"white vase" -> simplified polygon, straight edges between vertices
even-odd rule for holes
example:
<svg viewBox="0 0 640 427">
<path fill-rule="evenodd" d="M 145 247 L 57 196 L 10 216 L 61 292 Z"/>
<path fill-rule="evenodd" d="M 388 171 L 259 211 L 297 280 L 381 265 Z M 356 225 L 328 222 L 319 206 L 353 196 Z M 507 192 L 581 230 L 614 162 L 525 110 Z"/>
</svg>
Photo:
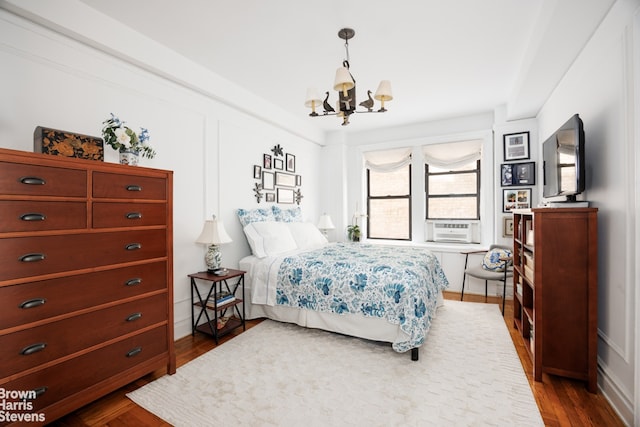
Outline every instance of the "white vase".
<svg viewBox="0 0 640 427">
<path fill-rule="evenodd" d="M 120 164 L 134 166 L 138 166 L 139 162 L 139 152 L 126 150 L 127 151 L 121 151 L 119 152 L 120 160 Z"/>
</svg>

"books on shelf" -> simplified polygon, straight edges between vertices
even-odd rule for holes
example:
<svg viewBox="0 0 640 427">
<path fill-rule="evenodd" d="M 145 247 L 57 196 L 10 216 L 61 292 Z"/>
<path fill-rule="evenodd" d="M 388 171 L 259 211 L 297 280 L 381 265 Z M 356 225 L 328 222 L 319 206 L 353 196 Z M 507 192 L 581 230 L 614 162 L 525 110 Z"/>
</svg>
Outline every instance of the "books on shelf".
<svg viewBox="0 0 640 427">
<path fill-rule="evenodd" d="M 229 303 L 235 301 L 235 295 L 229 292 L 225 291 L 221 292 L 219 292 L 209 298 L 209 301 L 216 301 L 216 305 L 220 305 Z"/>
</svg>

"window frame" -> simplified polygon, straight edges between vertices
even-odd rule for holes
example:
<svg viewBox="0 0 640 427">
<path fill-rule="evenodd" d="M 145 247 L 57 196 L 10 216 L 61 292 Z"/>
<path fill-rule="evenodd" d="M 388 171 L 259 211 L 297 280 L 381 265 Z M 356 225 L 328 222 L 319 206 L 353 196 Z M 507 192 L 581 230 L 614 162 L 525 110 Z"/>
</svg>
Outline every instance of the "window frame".
<svg viewBox="0 0 640 427">
<path fill-rule="evenodd" d="M 425 174 L 424 178 L 425 192 L 425 220 L 480 220 L 481 216 L 481 158 L 476 161 L 476 168 L 474 169 L 457 170 L 453 171 L 429 173 L 429 164 L 425 162 Z M 476 217 L 466 218 L 431 218 L 429 215 L 429 203 L 430 199 L 455 198 L 472 197 L 476 197 Z M 429 196 L 429 176 L 438 176 L 462 174 L 468 174 L 470 173 L 476 173 L 476 193 L 469 193 L 453 194 L 453 193 Z"/>
<path fill-rule="evenodd" d="M 412 219 L 413 215 L 412 208 L 412 191 L 413 187 L 412 182 L 412 165 L 410 162 L 408 165 L 409 190 L 408 195 L 384 196 L 371 196 L 370 168 L 366 168 L 366 186 L 367 192 L 366 196 L 367 210 L 368 214 L 366 218 L 367 226 L 367 239 L 376 240 L 412 241 Z M 408 238 L 371 237 L 370 234 L 371 209 L 370 202 L 372 200 L 397 200 L 400 199 L 408 199 L 408 209 L 409 213 L 408 218 Z"/>
</svg>

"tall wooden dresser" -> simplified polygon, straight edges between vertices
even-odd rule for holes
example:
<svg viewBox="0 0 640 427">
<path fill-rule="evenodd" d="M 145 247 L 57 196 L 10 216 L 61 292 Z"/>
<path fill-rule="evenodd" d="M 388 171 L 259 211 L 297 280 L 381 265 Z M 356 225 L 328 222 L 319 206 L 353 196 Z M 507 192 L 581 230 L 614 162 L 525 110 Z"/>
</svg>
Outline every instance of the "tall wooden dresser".
<svg viewBox="0 0 640 427">
<path fill-rule="evenodd" d="M 0 388 L 5 390 L 4 408 L 13 408 L 0 425 L 30 421 L 48 423 L 142 376 L 159 369 L 166 369 L 171 375 L 176 370 L 173 334 L 172 172 L 160 170 L 0 149 Z"/>
<path fill-rule="evenodd" d="M 514 323 L 532 359 L 534 380 L 542 382 L 542 374 L 547 373 L 586 381 L 588 390 L 594 394 L 597 389 L 597 208 L 535 208 L 524 210 L 514 210 Z"/>
</svg>

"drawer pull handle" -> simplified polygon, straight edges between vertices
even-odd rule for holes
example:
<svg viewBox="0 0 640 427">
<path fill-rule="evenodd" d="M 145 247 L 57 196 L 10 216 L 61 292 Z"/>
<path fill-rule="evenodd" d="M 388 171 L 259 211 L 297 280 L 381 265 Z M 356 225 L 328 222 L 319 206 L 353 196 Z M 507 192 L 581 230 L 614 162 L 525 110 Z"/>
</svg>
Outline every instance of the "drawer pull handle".
<svg viewBox="0 0 640 427">
<path fill-rule="evenodd" d="M 127 245 L 126 245 L 125 249 L 129 251 L 137 250 L 142 248 L 142 245 L 139 243 L 131 243 Z"/>
<path fill-rule="evenodd" d="M 35 397 L 36 399 L 45 393 L 48 389 L 48 387 L 46 386 L 42 386 L 32 390 L 35 394 Z"/>
<path fill-rule="evenodd" d="M 30 254 L 25 254 L 18 259 L 22 262 L 36 262 L 44 260 L 46 257 L 46 255 L 41 253 L 34 253 Z"/>
<path fill-rule="evenodd" d="M 24 309 L 34 308 L 45 304 L 47 299 L 43 298 L 35 298 L 22 302 L 19 306 L 19 308 Z"/>
<path fill-rule="evenodd" d="M 127 358 L 133 357 L 137 355 L 142 352 L 142 347 L 136 347 L 128 352 L 126 355 Z"/>
<path fill-rule="evenodd" d="M 134 321 L 139 319 L 142 317 L 142 313 L 140 312 L 136 312 L 138 313 L 134 313 L 127 317 L 126 320 L 128 322 Z"/>
<path fill-rule="evenodd" d="M 44 214 L 36 213 L 26 213 L 22 215 L 21 214 L 20 219 L 24 221 L 43 221 L 47 218 Z"/>
<path fill-rule="evenodd" d="M 47 182 L 43 179 L 38 177 L 32 177 L 26 176 L 28 177 L 24 177 L 20 178 L 19 182 L 23 184 L 30 185 L 45 185 L 46 183 Z"/>
<path fill-rule="evenodd" d="M 127 191 L 135 191 L 139 192 L 142 191 L 142 187 L 138 185 L 127 185 L 126 188 Z"/>
<path fill-rule="evenodd" d="M 22 355 L 30 355 L 36 353 L 45 349 L 47 345 L 46 343 L 37 343 L 28 346 L 22 349 L 20 353 Z"/>
<path fill-rule="evenodd" d="M 134 286 L 139 284 L 143 281 L 142 280 L 141 278 L 134 278 L 125 282 L 125 285 L 128 286 Z"/>
<path fill-rule="evenodd" d="M 129 212 L 131 213 L 127 213 L 126 216 L 127 219 L 141 219 L 142 217 L 142 213 L 138 212 Z"/>
</svg>

